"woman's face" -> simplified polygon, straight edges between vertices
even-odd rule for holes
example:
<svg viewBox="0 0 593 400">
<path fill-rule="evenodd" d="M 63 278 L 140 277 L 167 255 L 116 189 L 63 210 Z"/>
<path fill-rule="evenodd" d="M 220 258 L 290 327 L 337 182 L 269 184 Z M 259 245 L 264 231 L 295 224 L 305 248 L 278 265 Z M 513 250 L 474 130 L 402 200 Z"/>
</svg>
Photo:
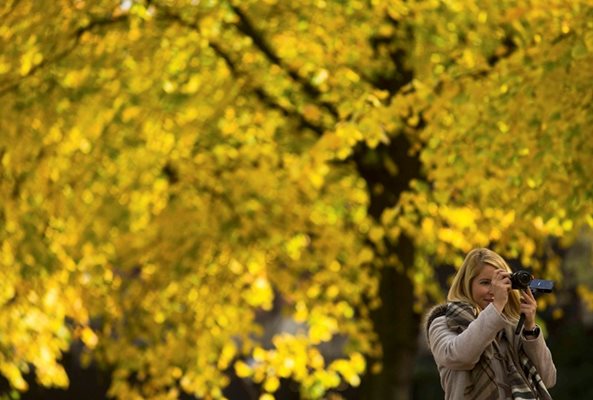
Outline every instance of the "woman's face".
<svg viewBox="0 0 593 400">
<path fill-rule="evenodd" d="M 487 305 L 493 301 L 493 293 L 491 289 L 491 282 L 493 275 L 496 270 L 493 266 L 487 264 L 482 267 L 482 269 L 479 274 L 472 280 L 471 285 L 471 296 L 473 300 L 482 310 L 486 308 Z"/>
</svg>

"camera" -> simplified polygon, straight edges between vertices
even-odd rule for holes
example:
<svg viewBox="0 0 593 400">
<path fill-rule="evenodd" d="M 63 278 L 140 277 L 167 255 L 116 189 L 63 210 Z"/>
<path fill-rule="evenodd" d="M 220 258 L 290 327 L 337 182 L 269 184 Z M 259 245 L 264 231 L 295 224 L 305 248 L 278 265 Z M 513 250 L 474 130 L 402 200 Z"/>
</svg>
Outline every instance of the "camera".
<svg viewBox="0 0 593 400">
<path fill-rule="evenodd" d="M 532 274 L 527 271 L 523 270 L 518 270 L 520 271 L 513 272 L 510 277 L 512 286 L 511 285 L 512 289 L 526 290 L 528 288 L 534 293 L 549 293 L 553 291 L 554 282 L 549 280 L 535 279 Z"/>
<path fill-rule="evenodd" d="M 548 280 L 534 279 L 533 275 L 527 271 L 523 270 L 519 270 L 510 274 L 511 286 L 512 289 L 526 290 L 529 288 L 534 295 L 537 293 L 551 293 L 555 282 Z M 523 327 L 525 319 L 525 314 L 521 313 L 515 332 L 515 334 L 519 334 Z"/>
</svg>

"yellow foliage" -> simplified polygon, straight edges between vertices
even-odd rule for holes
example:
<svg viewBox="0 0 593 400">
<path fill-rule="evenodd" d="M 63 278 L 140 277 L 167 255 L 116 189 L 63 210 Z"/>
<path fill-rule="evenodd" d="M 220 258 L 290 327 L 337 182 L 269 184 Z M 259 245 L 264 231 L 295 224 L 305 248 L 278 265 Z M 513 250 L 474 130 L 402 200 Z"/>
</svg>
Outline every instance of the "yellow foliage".
<svg viewBox="0 0 593 400">
<path fill-rule="evenodd" d="M 584 223 L 593 226 L 590 188 L 592 147 L 587 128 L 591 126 L 592 37 L 587 1 L 531 0 L 518 8 L 514 1 L 398 1 L 284 2 L 271 0 L 235 2 L 121 2 L 9 2 L 0 7 L 0 121 L 0 324 L 11 332 L 0 337 L 0 348 L 12 349 L 0 358 L 0 372 L 16 390 L 27 390 L 23 375 L 33 366 L 42 385 L 63 387 L 69 383 L 59 359 L 75 339 L 83 343 L 85 361 L 96 361 L 114 371 L 109 396 L 121 399 L 175 399 L 181 391 L 203 398 L 221 398 L 232 365 L 237 375 L 263 385 L 262 399 L 272 399 L 283 377 L 300 383 L 302 398 L 321 399 L 328 390 L 358 384 L 367 367 L 365 356 L 380 356 L 369 311 L 380 304 L 378 268 L 394 268 L 414 285 L 415 311 L 442 295 L 433 270 L 437 264 L 459 265 L 461 255 L 471 247 L 491 245 L 554 278 L 561 277 L 559 264 L 538 262 L 550 234 L 568 243 Z M 257 318 L 263 312 L 289 320 L 297 332 L 273 332 Z M 338 359 L 328 365 L 322 345 L 339 335 L 349 340 Z M 414 247 L 414 259 L 407 265 L 390 251 L 408 239 Z M 591 295 L 581 287 L 579 294 L 587 303 Z"/>
<path fill-rule="evenodd" d="M 86 346 L 91 349 L 93 349 L 97 346 L 98 342 L 98 338 L 96 334 L 88 327 L 84 327 L 81 333 L 81 339 Z"/>
</svg>

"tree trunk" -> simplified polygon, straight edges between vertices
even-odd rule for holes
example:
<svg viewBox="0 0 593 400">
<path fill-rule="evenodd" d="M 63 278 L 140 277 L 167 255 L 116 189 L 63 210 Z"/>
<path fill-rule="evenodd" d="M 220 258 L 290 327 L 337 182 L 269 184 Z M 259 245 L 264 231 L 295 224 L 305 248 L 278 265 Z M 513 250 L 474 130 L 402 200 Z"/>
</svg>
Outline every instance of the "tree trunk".
<svg viewBox="0 0 593 400">
<path fill-rule="evenodd" d="M 407 400 L 412 398 L 413 376 L 417 347 L 420 316 L 413 312 L 414 296 L 413 285 L 408 275 L 409 270 L 414 262 L 414 245 L 410 239 L 402 235 L 397 243 L 385 243 L 389 253 L 384 256 L 396 255 L 401 264 L 400 268 L 387 264 L 382 267 L 380 287 L 381 307 L 373 313 L 373 322 L 383 349 L 381 372 L 377 374 L 367 373 L 362 388 L 365 400 Z M 366 181 L 371 195 L 369 214 L 378 222 L 384 210 L 395 205 L 403 191 L 408 190 L 410 181 L 421 176 L 420 162 L 417 156 L 409 153 L 409 143 L 404 135 L 400 133 L 386 146 L 382 146 L 367 153 L 361 151 L 355 158 L 359 172 Z M 396 174 L 389 173 L 384 166 L 386 157 L 399 168 Z"/>
<path fill-rule="evenodd" d="M 412 399 L 413 374 L 417 347 L 417 341 L 419 326 L 419 316 L 413 312 L 413 286 L 405 271 L 389 266 L 383 268 L 381 275 L 380 294 L 383 305 L 372 315 L 383 350 L 382 367 L 380 374 L 367 373 L 364 386 L 365 399 L 374 400 L 407 400 Z M 404 265 L 411 265 L 401 256 L 409 254 L 413 256 L 413 248 L 411 242 L 407 241 L 399 249 L 398 254 Z"/>
</svg>

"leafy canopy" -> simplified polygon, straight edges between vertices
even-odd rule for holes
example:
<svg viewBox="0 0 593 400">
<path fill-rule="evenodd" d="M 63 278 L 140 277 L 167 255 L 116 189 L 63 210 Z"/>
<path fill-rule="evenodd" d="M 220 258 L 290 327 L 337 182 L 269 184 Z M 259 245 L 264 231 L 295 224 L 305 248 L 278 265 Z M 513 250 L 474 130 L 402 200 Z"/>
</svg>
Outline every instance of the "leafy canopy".
<svg viewBox="0 0 593 400">
<path fill-rule="evenodd" d="M 7 0 L 0 7 L 1 190 L 0 230 L 0 371 L 18 391 L 28 389 L 22 375 L 32 371 L 44 386 L 66 386 L 69 380 L 58 360 L 75 340 L 83 344 L 81 359 L 103 364 L 114 370 L 110 395 L 121 399 L 177 398 L 181 392 L 218 399 L 233 373 L 261 385 L 264 400 L 277 390 L 283 377 L 299 381 L 303 398 L 318 398 L 344 383 L 356 386 L 366 368 L 365 357 L 381 354 L 368 312 L 379 304 L 377 270 L 398 263 L 397 255 L 386 253 L 384 245 L 408 236 L 416 247 L 415 265 L 407 266 L 420 306 L 441 293 L 434 279 L 434 263 L 456 263 L 470 247 L 490 245 L 557 279 L 557 264 L 537 264 L 549 235 L 570 239 L 583 224 L 593 225 L 589 129 L 592 117 L 593 10 L 589 2 L 539 1 L 235 1 L 83 1 L 25 2 Z M 422 165 L 418 179 L 376 220 L 368 215 L 370 196 L 388 188 L 369 186 L 354 164 L 361 149 L 371 152 L 404 134 Z M 274 310 L 294 322 L 294 329 L 266 340 L 260 317 Z M 323 345 L 340 336 L 348 338 L 337 359 L 323 352 Z M 399 175 L 397 158 L 377 158 L 386 174 Z"/>
</svg>

